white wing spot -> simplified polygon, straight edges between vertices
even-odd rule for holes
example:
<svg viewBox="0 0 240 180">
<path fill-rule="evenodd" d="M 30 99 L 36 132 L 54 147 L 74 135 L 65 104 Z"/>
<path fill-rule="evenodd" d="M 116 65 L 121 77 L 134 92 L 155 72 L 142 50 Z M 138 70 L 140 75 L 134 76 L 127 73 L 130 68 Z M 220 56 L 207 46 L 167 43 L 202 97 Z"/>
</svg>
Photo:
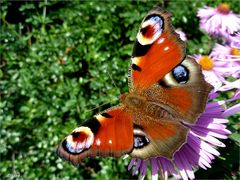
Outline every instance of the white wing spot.
<svg viewBox="0 0 240 180">
<path fill-rule="evenodd" d="M 96 141 L 96 145 L 99 146 L 100 146 L 101 142 L 100 139 L 97 139 Z"/>
<path fill-rule="evenodd" d="M 112 144 L 112 140 L 107 141 L 110 143 L 108 144 Z"/>
<path fill-rule="evenodd" d="M 158 44 L 160 44 L 164 42 L 165 38 L 161 38 L 158 40 Z"/>
<path fill-rule="evenodd" d="M 169 49 L 169 47 L 167 45 L 164 49 L 164 51 L 170 50 Z"/>
</svg>

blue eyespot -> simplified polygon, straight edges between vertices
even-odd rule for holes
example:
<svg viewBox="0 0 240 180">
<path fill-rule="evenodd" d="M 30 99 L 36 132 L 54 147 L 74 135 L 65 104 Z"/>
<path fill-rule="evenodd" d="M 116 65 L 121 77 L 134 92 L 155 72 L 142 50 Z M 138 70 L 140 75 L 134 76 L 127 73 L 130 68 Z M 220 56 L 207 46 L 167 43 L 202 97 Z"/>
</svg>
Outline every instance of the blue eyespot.
<svg viewBox="0 0 240 180">
<path fill-rule="evenodd" d="M 154 16 L 150 18 L 152 20 L 158 22 L 156 21 L 160 21 L 160 17 L 158 16 Z"/>
<path fill-rule="evenodd" d="M 148 138 L 142 135 L 134 135 L 134 146 L 133 144 L 134 148 L 141 148 L 145 146 L 150 142 Z"/>
<path fill-rule="evenodd" d="M 180 65 L 176 67 L 172 70 L 172 74 L 174 78 L 179 84 L 183 84 L 187 83 L 187 82 L 189 79 L 189 71 L 185 66 L 181 65 Z"/>
<path fill-rule="evenodd" d="M 148 15 L 145 19 L 144 21 L 151 20 L 156 21 L 158 21 L 163 18 L 159 15 L 157 14 L 150 14 L 152 15 Z"/>
</svg>

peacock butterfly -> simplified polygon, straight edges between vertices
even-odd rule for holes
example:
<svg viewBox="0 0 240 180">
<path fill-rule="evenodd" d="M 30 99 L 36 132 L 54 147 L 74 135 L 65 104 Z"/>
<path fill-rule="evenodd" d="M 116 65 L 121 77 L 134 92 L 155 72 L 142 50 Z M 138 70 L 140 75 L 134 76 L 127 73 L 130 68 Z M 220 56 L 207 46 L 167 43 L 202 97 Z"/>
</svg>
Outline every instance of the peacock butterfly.
<svg viewBox="0 0 240 180">
<path fill-rule="evenodd" d="M 212 86 L 205 82 L 200 66 L 191 58 L 185 55 L 185 44 L 175 32 L 170 22 L 170 14 L 158 7 L 154 7 L 143 20 L 138 32 L 132 55 L 132 61 L 129 73 L 129 93 L 121 95 L 119 105 L 110 108 L 88 120 L 71 132 L 60 144 L 57 150 L 57 154 L 61 157 L 71 162 L 75 165 L 79 164 L 82 159 L 88 156 L 92 157 L 97 156 L 110 156 L 119 157 L 125 154 L 129 154 L 130 156 L 145 159 L 152 157 L 161 156 L 171 159 L 176 151 L 184 144 L 189 130 L 185 124 L 194 124 L 198 118 L 200 114 L 204 111 L 208 95 L 212 88 Z"/>
</svg>

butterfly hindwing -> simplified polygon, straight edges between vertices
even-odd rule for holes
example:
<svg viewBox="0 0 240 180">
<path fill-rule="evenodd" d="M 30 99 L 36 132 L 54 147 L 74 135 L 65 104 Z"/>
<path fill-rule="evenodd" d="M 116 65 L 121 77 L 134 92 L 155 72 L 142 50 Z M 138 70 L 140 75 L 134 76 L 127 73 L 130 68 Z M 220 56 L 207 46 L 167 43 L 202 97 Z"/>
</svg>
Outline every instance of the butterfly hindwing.
<svg viewBox="0 0 240 180">
<path fill-rule="evenodd" d="M 132 150 L 133 142 L 133 125 L 131 115 L 127 112 L 125 108 L 121 106 L 117 106 L 107 110 L 100 114 L 85 122 L 79 127 L 75 129 L 63 140 L 59 146 L 57 151 L 58 155 L 67 160 L 71 162 L 75 165 L 79 164 L 80 161 L 87 156 L 93 157 L 96 156 L 111 156 L 118 157 L 124 154 L 128 153 Z"/>
<path fill-rule="evenodd" d="M 186 137 L 189 130 L 183 125 L 179 122 L 175 121 L 169 117 L 159 118 L 159 119 L 144 115 L 143 113 L 139 112 L 134 115 L 134 148 L 130 155 L 130 156 L 145 159 L 152 157 L 162 156 L 171 159 L 176 151 L 183 145 L 186 140 Z"/>
<path fill-rule="evenodd" d="M 207 83 L 204 79 L 200 65 L 193 59 L 191 57 L 187 56 L 182 63 L 177 66 L 171 71 L 162 78 L 159 82 L 147 89 L 144 93 L 148 101 L 153 101 L 158 104 L 160 104 L 166 108 L 175 119 L 179 119 L 184 122 L 191 124 L 194 124 L 201 113 L 204 111 L 208 96 L 209 92 L 212 90 L 212 86 Z"/>
</svg>

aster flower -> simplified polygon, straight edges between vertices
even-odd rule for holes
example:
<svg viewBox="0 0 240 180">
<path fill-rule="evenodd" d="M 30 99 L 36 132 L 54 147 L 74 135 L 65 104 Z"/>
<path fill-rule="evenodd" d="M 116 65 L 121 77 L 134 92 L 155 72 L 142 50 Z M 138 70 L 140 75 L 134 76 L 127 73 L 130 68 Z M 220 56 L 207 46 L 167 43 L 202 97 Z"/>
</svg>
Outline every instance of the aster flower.
<svg viewBox="0 0 240 180">
<path fill-rule="evenodd" d="M 207 104 L 205 112 L 200 116 L 195 125 L 189 125 L 185 124 L 190 130 L 187 139 L 186 143 L 175 153 L 172 160 L 167 159 L 163 157 L 155 157 L 148 160 L 143 160 L 136 158 L 132 159 L 129 165 L 128 170 L 133 169 L 133 175 L 139 172 L 143 179 L 146 174 L 148 161 L 150 161 L 152 177 L 152 179 L 158 179 L 159 175 L 161 179 L 168 179 L 168 176 L 173 175 L 177 179 L 194 179 L 194 168 L 200 167 L 204 169 L 211 168 L 211 164 L 215 158 L 215 157 L 220 155 L 220 154 L 216 147 L 225 147 L 225 145 L 217 139 L 226 139 L 231 132 L 226 129 L 226 124 L 229 121 L 225 118 L 240 111 L 240 104 L 238 104 L 229 108 L 225 109 L 222 105 L 227 102 L 235 100 L 239 98 L 238 95 L 232 99 L 226 101 L 210 102 Z M 217 93 L 212 93 L 208 98 L 213 98 L 217 96 Z"/>
<path fill-rule="evenodd" d="M 181 40 L 183 41 L 187 41 L 187 39 L 186 34 L 182 31 L 178 29 L 174 31 L 178 34 L 179 34 Z"/>
<path fill-rule="evenodd" d="M 240 89 L 238 89 L 235 93 L 233 97 L 236 97 L 234 98 L 239 97 L 240 97 Z"/>
<path fill-rule="evenodd" d="M 227 84 L 222 86 L 217 90 L 219 91 L 223 91 L 221 92 L 230 90 L 234 89 L 239 89 L 240 87 L 240 79 L 236 80 L 235 81 L 226 83 Z M 236 91 L 238 92 L 239 90 Z"/>
<path fill-rule="evenodd" d="M 227 40 L 230 45 L 230 46 L 235 48 L 240 49 L 240 31 L 233 34 L 228 35 L 230 34 L 223 34 L 222 36 Z"/>
<path fill-rule="evenodd" d="M 206 6 L 203 8 L 199 9 L 197 15 L 200 19 L 200 25 L 201 29 L 202 29 L 211 35 L 215 35 L 232 34 L 240 30 L 240 15 L 236 14 L 233 13 L 230 9 L 229 5 L 225 3 L 221 3 L 217 8 L 208 7 Z"/>
<path fill-rule="evenodd" d="M 228 89 L 232 89 L 237 87 L 234 86 L 234 87 L 229 86 L 232 84 L 223 77 L 228 77 L 238 73 L 239 71 L 239 66 L 231 66 L 229 67 L 230 60 L 226 58 L 220 58 L 214 53 L 212 53 L 208 56 L 200 55 L 195 55 L 194 57 L 198 63 L 202 66 L 203 73 L 207 82 L 214 86 L 214 90 L 216 91 L 220 89 L 221 86 L 225 85 L 229 85 Z M 240 88 L 240 84 L 239 87 L 236 88 Z M 234 62 L 233 60 L 232 63 Z"/>
<path fill-rule="evenodd" d="M 229 38 L 231 46 L 236 48 L 240 49 L 240 32 L 238 32 L 234 34 L 229 36 Z"/>
<path fill-rule="evenodd" d="M 232 76 L 236 78 L 240 78 L 240 49 L 238 49 L 238 48 L 226 45 L 225 46 L 218 44 L 216 44 L 211 54 L 215 60 L 216 62 L 217 60 L 219 64 L 221 63 L 223 67 L 236 69 L 235 73 L 234 71 L 232 75 Z"/>
</svg>

